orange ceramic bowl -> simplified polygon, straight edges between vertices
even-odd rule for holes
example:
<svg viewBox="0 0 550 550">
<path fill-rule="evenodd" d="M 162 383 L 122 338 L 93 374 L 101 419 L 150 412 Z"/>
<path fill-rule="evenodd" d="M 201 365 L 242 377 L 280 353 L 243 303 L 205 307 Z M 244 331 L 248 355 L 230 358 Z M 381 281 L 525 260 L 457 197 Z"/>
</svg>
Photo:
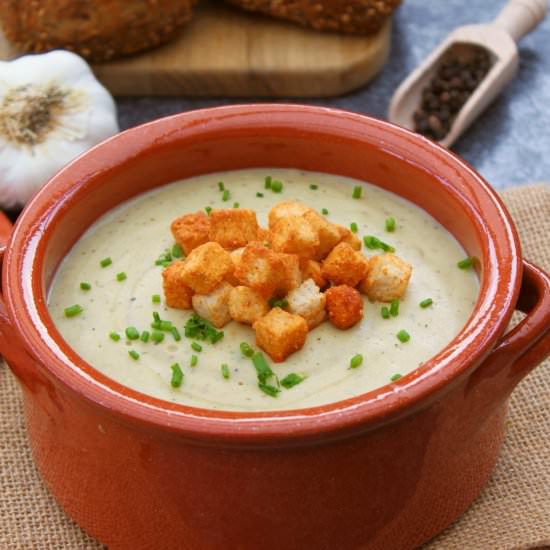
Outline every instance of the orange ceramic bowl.
<svg viewBox="0 0 550 550">
<path fill-rule="evenodd" d="M 523 261 L 513 223 L 495 192 L 467 165 L 448 151 L 413 133 L 361 115 L 315 107 L 280 105 L 252 105 L 211 109 L 172 116 L 125 132 L 97 146 L 56 175 L 24 210 L 3 253 L 3 306 L 0 312 L 0 350 L 21 382 L 29 434 L 36 462 L 47 485 L 69 515 L 111 549 L 268 550 L 412 549 L 447 526 L 469 506 L 491 474 L 502 440 L 506 401 L 517 382 L 550 353 L 550 279 L 540 269 Z M 252 413 L 210 411 L 164 402 L 118 385 L 84 362 L 62 339 L 46 309 L 46 293 L 58 264 L 87 227 L 120 202 L 164 183 L 200 174 L 251 167 L 289 167 L 333 173 L 369 181 L 413 201 L 439 220 L 480 263 L 481 288 L 476 307 L 467 325 L 444 350 L 398 382 L 338 403 L 295 411 Z M 528 314 L 513 331 L 503 334 L 516 307 Z"/>
</svg>

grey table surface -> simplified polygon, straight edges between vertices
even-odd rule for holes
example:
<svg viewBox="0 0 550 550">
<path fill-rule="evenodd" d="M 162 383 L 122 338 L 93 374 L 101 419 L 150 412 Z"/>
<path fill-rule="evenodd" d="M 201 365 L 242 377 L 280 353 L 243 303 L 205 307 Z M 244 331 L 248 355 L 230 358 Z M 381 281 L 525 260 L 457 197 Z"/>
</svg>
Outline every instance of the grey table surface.
<svg viewBox="0 0 550 550">
<path fill-rule="evenodd" d="M 516 78 L 454 146 L 453 150 L 475 167 L 494 187 L 499 188 L 550 179 L 550 14 L 538 28 L 522 40 L 519 46 L 520 68 Z M 404 0 L 394 19 L 392 48 L 389 60 L 379 75 L 364 87 L 348 95 L 327 99 L 276 99 L 280 101 L 325 105 L 385 118 L 390 97 L 401 81 L 455 28 L 461 25 L 489 21 L 494 18 L 504 4 L 504 0 L 477 0 L 469 2 L 462 0 Z M 118 104 L 121 127 L 125 129 L 159 117 L 203 107 L 248 102 L 251 98 L 235 99 L 220 98 L 210 99 L 175 97 L 118 98 Z"/>
</svg>

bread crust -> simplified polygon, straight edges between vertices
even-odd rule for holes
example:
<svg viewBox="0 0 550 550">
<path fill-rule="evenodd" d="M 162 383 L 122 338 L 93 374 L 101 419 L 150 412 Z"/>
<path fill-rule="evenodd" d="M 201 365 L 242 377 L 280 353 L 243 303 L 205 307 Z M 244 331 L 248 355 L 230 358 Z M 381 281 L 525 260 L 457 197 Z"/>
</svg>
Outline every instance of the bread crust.
<svg viewBox="0 0 550 550">
<path fill-rule="evenodd" d="M 42 52 L 60 48 L 72 51 L 91 61 L 105 61 L 132 54 L 158 46 L 172 39 L 191 18 L 194 0 L 2 0 L 0 10 L 0 22 L 9 42 L 24 52 Z"/>
<path fill-rule="evenodd" d="M 248 11 L 258 12 L 287 20 L 322 31 L 334 31 L 355 34 L 372 34 L 377 32 L 400 4 L 402 0 L 225 0 Z"/>
</svg>

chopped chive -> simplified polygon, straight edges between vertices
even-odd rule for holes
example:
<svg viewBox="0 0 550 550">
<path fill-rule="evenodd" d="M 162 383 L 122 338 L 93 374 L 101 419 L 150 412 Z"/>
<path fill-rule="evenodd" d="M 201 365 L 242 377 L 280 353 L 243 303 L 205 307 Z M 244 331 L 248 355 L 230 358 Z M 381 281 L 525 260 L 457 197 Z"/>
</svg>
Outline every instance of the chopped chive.
<svg viewBox="0 0 550 550">
<path fill-rule="evenodd" d="M 318 189 L 318 185 L 314 184 L 312 184 L 309 186 L 311 190 L 316 190 Z"/>
<path fill-rule="evenodd" d="M 257 375 L 259 382 L 265 384 L 267 381 L 267 379 L 274 375 L 272 370 L 264 356 L 261 352 L 255 352 L 252 357 L 252 361 L 257 372 Z"/>
<path fill-rule="evenodd" d="M 209 215 L 210 215 L 212 211 L 212 207 L 208 206 L 207 207 L 206 205 L 205 210 L 208 216 Z"/>
<path fill-rule="evenodd" d="M 153 321 L 150 325 L 150 327 L 156 330 L 160 330 L 161 328 L 161 321 Z"/>
<path fill-rule="evenodd" d="M 354 222 L 350 224 L 350 228 L 353 233 L 357 233 L 358 231 L 358 227 L 357 223 Z"/>
<path fill-rule="evenodd" d="M 237 209 L 241 206 L 240 205 L 238 202 L 234 202 L 233 204 L 233 208 L 236 209 Z"/>
<path fill-rule="evenodd" d="M 460 269 L 468 269 L 472 267 L 473 267 L 474 262 L 474 258 L 472 257 L 468 257 L 458 262 L 457 265 Z"/>
<path fill-rule="evenodd" d="M 263 392 L 272 397 L 276 397 L 280 393 L 280 389 L 272 385 L 261 382 L 260 383 L 259 381 L 258 386 Z"/>
<path fill-rule="evenodd" d="M 191 345 L 191 347 L 194 351 L 199 352 L 201 352 L 203 348 L 202 347 L 201 345 L 196 342 L 193 342 Z"/>
<path fill-rule="evenodd" d="M 433 300 L 431 298 L 427 298 L 419 303 L 419 306 L 422 308 L 427 308 L 431 305 L 433 304 Z"/>
<path fill-rule="evenodd" d="M 159 313 L 155 311 L 152 315 L 155 322 L 159 322 L 161 321 Z"/>
<path fill-rule="evenodd" d="M 170 367 L 172 371 L 171 381 L 171 385 L 173 388 L 177 388 L 181 386 L 183 381 L 184 375 L 179 364 L 175 363 Z"/>
<path fill-rule="evenodd" d="M 355 354 L 350 361 L 350 369 L 354 369 L 359 367 L 363 362 L 363 356 L 360 354 Z"/>
<path fill-rule="evenodd" d="M 167 320 L 161 320 L 160 323 L 159 328 L 161 331 L 165 331 L 167 332 L 172 330 L 173 326 L 172 322 Z"/>
<path fill-rule="evenodd" d="M 388 307 L 384 306 L 381 309 L 381 314 L 382 318 L 387 319 L 391 318 L 390 317 L 390 311 Z"/>
<path fill-rule="evenodd" d="M 89 291 L 92 287 L 92 285 L 90 283 L 86 282 L 81 282 L 80 285 L 80 289 L 84 291 Z"/>
<path fill-rule="evenodd" d="M 354 199 L 358 199 L 361 198 L 362 194 L 362 186 L 355 186 L 353 190 L 352 196 Z"/>
<path fill-rule="evenodd" d="M 181 339 L 181 335 L 177 328 L 174 326 L 173 325 L 170 331 L 171 332 L 173 336 L 175 341 L 180 341 Z"/>
<path fill-rule="evenodd" d="M 264 185 L 265 189 L 271 189 L 272 183 L 272 177 L 270 176 L 266 176 L 264 181 Z"/>
<path fill-rule="evenodd" d="M 155 294 L 153 295 L 152 296 L 152 303 L 158 304 L 161 303 L 161 296 L 159 294 Z"/>
<path fill-rule="evenodd" d="M 65 316 L 69 318 L 74 317 L 78 315 L 83 311 L 83 307 L 81 305 L 75 304 L 64 309 L 64 312 Z"/>
<path fill-rule="evenodd" d="M 390 315 L 394 317 L 398 316 L 399 315 L 399 311 L 400 301 L 397 299 L 391 301 L 390 308 Z"/>
<path fill-rule="evenodd" d="M 230 375 L 230 371 L 228 365 L 224 363 L 224 364 L 221 365 L 221 372 L 224 379 L 229 379 Z"/>
<path fill-rule="evenodd" d="M 410 340 L 410 336 L 408 332 L 406 330 L 402 329 L 396 335 L 400 342 L 405 343 L 409 341 Z"/>
<path fill-rule="evenodd" d="M 289 304 L 287 299 L 283 298 L 284 299 L 271 298 L 268 302 L 268 303 L 272 308 L 276 307 L 283 308 L 287 307 Z"/>
<path fill-rule="evenodd" d="M 137 351 L 133 350 L 129 350 L 128 353 L 129 355 L 132 359 L 137 361 L 140 357 L 140 355 Z"/>
<path fill-rule="evenodd" d="M 283 189 L 283 184 L 281 181 L 277 180 L 273 180 L 271 183 L 271 190 L 275 193 L 281 193 Z"/>
<path fill-rule="evenodd" d="M 392 246 L 382 241 L 376 237 L 371 235 L 363 236 L 363 241 L 366 247 L 370 249 L 380 249 L 386 252 L 395 252 L 395 248 Z"/>
<path fill-rule="evenodd" d="M 260 192 L 257 192 L 256 195 L 256 197 L 261 198 L 265 197 L 264 196 L 264 194 Z"/>
<path fill-rule="evenodd" d="M 112 264 L 112 260 L 110 257 L 106 257 L 100 261 L 100 266 L 103 268 L 110 266 Z"/>
<path fill-rule="evenodd" d="M 396 228 L 396 222 L 394 218 L 392 217 L 390 217 L 385 220 L 385 228 L 387 232 L 394 232 Z"/>
<path fill-rule="evenodd" d="M 223 181 L 219 181 L 218 183 L 218 187 L 220 191 L 224 191 L 225 189 L 224 183 Z"/>
<path fill-rule="evenodd" d="M 230 191 L 226 189 L 223 192 L 222 197 L 222 201 L 226 202 L 227 201 L 229 200 L 230 196 Z"/>
<path fill-rule="evenodd" d="M 291 389 L 291 388 L 305 380 L 306 376 L 295 373 L 291 373 L 284 377 L 280 382 L 283 387 L 287 389 Z"/>
<path fill-rule="evenodd" d="M 401 374 L 396 373 L 389 379 L 393 382 L 398 380 L 403 377 L 402 376 Z"/>
<path fill-rule="evenodd" d="M 132 326 L 130 326 L 126 328 L 125 333 L 128 339 L 131 340 L 137 340 L 140 336 L 140 334 L 136 327 Z"/>
<path fill-rule="evenodd" d="M 185 336 L 189 338 L 208 341 L 213 344 L 214 344 L 224 338 L 224 332 L 216 330 L 211 323 L 195 314 L 193 314 L 188 320 L 185 325 Z"/>
<path fill-rule="evenodd" d="M 177 243 L 173 245 L 171 249 L 171 254 L 173 258 L 179 258 L 183 257 L 183 251 L 182 247 L 178 244 Z"/>
<path fill-rule="evenodd" d="M 323 215 L 328 215 L 329 213 L 328 209 L 324 208 L 322 208 L 322 211 L 321 211 Z"/>
<path fill-rule="evenodd" d="M 149 341 L 150 335 L 149 331 L 145 331 L 147 330 L 143 331 L 142 332 L 140 336 L 140 340 L 145 343 L 146 343 Z"/>
<path fill-rule="evenodd" d="M 127 279 L 127 274 L 124 272 L 118 272 L 116 276 L 117 281 L 121 282 Z"/>
<path fill-rule="evenodd" d="M 163 341 L 165 336 L 164 333 L 158 330 L 154 330 L 151 335 L 151 339 L 155 344 L 159 344 Z"/>
<path fill-rule="evenodd" d="M 190 365 L 191 367 L 195 367 L 197 365 L 198 361 L 198 356 L 193 354 L 191 357 L 190 361 Z"/>
<path fill-rule="evenodd" d="M 111 339 L 116 342 L 118 342 L 121 338 L 121 337 L 118 333 L 114 332 L 111 332 L 109 335 L 110 339 Z"/>
<path fill-rule="evenodd" d="M 240 347 L 241 352 L 244 356 L 248 357 L 252 357 L 254 355 L 254 351 L 252 347 L 249 344 L 245 342 L 241 342 Z"/>
</svg>

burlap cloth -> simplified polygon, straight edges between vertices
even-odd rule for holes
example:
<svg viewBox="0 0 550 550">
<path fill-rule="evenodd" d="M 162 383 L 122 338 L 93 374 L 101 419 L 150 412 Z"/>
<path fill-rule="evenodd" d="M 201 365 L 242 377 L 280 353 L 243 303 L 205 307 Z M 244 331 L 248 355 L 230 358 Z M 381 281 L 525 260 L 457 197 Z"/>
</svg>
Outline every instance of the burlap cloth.
<svg viewBox="0 0 550 550">
<path fill-rule="evenodd" d="M 422 549 L 425 550 L 505 550 L 550 547 L 550 365 L 548 361 L 524 380 L 514 392 L 511 400 L 506 439 L 499 461 L 489 483 L 481 495 L 464 516 Z M 10 371 L 2 364 L 0 371 L 0 550 L 96 550 L 104 547 L 90 538 L 62 512 L 43 485 L 33 464 L 27 440 L 18 387 Z M 550 271 L 550 188 L 545 183 L 507 190 L 502 194 L 515 220 L 522 239 L 524 256 Z"/>
</svg>

